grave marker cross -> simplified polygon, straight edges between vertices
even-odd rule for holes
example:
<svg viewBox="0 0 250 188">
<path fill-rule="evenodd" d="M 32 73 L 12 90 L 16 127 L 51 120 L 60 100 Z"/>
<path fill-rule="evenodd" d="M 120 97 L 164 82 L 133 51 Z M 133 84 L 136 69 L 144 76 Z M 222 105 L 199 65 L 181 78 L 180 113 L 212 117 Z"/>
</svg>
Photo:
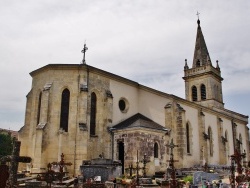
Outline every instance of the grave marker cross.
<svg viewBox="0 0 250 188">
<path fill-rule="evenodd" d="M 70 162 L 66 163 L 65 161 L 64 163 L 64 155 L 62 152 L 61 157 L 61 161 L 59 162 L 53 162 L 50 164 L 55 165 L 59 165 L 60 179 L 60 183 L 62 183 L 63 174 L 64 172 L 63 173 L 63 168 L 66 166 L 70 166 L 73 164 Z"/>
<path fill-rule="evenodd" d="M 237 149 L 235 149 L 234 154 L 230 156 L 231 160 L 231 184 L 232 188 L 236 187 L 235 186 L 235 179 L 239 180 L 236 182 L 239 183 L 240 183 L 241 179 L 239 178 L 242 174 L 243 169 L 242 167 L 242 163 L 241 165 L 242 159 L 244 159 L 246 156 L 245 150 L 244 153 L 240 153 Z M 237 164 L 237 170 L 238 176 L 239 177 L 235 178 L 235 164 Z"/>
<path fill-rule="evenodd" d="M 176 147 L 178 147 L 178 145 L 176 145 L 173 143 L 173 139 L 171 139 L 171 143 L 166 145 L 166 146 L 170 148 L 171 152 L 170 153 L 170 160 L 168 160 L 170 169 L 171 171 L 171 180 L 172 178 L 171 183 L 171 187 L 175 187 L 177 186 L 176 175 L 175 171 L 174 162 L 178 162 L 178 160 L 174 160 L 173 149 Z"/>
<path fill-rule="evenodd" d="M 143 177 L 146 177 L 146 165 L 149 161 L 150 162 L 147 158 L 147 156 L 148 155 L 144 154 L 144 157 L 141 162 L 143 163 L 143 169 L 142 167 L 143 171 Z"/>
<path fill-rule="evenodd" d="M 20 152 L 20 148 L 21 142 L 16 140 L 14 140 L 13 144 L 13 148 L 12 155 L 10 156 L 5 157 L 0 160 L 4 163 L 9 162 L 10 162 L 9 175 L 9 179 L 7 180 L 11 187 L 13 187 L 17 185 L 17 174 L 18 166 L 19 162 L 26 163 L 30 163 L 32 158 L 24 156 L 19 156 Z M 5 170 L 6 172 L 6 168 L 5 166 Z"/>
</svg>

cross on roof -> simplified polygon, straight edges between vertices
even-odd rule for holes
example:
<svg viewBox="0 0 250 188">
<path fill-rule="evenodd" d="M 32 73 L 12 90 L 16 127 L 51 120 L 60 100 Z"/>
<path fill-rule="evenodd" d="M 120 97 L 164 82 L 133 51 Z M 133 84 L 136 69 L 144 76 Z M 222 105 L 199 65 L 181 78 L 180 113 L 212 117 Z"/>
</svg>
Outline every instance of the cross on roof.
<svg viewBox="0 0 250 188">
<path fill-rule="evenodd" d="M 197 10 L 197 14 L 196 14 L 198 18 L 199 21 L 199 14 L 200 14 Z"/>
<path fill-rule="evenodd" d="M 85 42 L 83 50 L 81 51 L 83 54 L 83 58 L 82 63 L 85 64 L 86 64 L 85 57 L 85 53 L 88 49 L 87 45 L 86 47 L 86 42 Z"/>
</svg>

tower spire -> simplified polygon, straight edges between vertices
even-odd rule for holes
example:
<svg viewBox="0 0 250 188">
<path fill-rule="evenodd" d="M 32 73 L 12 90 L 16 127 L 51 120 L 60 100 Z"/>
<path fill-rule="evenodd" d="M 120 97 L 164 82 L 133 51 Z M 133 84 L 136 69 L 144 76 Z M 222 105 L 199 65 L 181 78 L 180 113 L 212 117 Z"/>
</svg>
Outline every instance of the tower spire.
<svg viewBox="0 0 250 188">
<path fill-rule="evenodd" d="M 216 67 L 213 67 L 210 57 L 200 25 L 199 12 L 197 12 L 198 19 L 197 22 L 198 25 L 195 46 L 193 60 L 193 64 L 191 68 L 188 67 L 186 59 L 185 62 L 184 71 L 185 89 L 186 99 L 193 102 L 209 107 L 215 107 L 222 108 L 224 107 L 222 91 L 222 83 L 223 79 L 221 76 L 221 72 L 217 61 Z"/>
<path fill-rule="evenodd" d="M 211 60 L 209 54 L 202 31 L 200 25 L 199 14 L 201 13 L 197 12 L 198 19 L 197 22 L 198 26 L 197 28 L 197 32 L 195 46 L 193 61 L 193 68 L 200 66 L 208 65 L 211 64 Z"/>
<path fill-rule="evenodd" d="M 85 64 L 86 64 L 85 55 L 85 54 L 88 49 L 88 47 L 86 45 L 86 41 L 85 41 L 83 50 L 81 51 L 83 54 L 83 58 L 82 63 Z"/>
</svg>

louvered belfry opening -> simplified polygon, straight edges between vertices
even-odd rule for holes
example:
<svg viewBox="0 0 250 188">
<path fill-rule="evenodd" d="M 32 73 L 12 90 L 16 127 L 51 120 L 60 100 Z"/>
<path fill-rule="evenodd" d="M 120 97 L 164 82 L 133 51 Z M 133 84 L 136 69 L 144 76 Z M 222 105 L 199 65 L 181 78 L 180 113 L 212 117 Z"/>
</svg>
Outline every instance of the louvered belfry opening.
<svg viewBox="0 0 250 188">
<path fill-rule="evenodd" d="M 206 100 L 206 88 L 204 84 L 202 84 L 201 87 L 201 100 Z"/>
<path fill-rule="evenodd" d="M 197 90 L 196 86 L 193 86 L 192 89 L 192 101 L 197 101 Z"/>
</svg>

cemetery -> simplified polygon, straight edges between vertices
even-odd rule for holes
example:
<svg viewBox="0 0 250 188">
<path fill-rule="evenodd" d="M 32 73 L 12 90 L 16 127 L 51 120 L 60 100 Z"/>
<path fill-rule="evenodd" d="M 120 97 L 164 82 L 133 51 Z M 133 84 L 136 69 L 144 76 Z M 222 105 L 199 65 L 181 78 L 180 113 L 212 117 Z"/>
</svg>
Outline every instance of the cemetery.
<svg viewBox="0 0 250 188">
<path fill-rule="evenodd" d="M 176 188 L 191 187 L 195 188 L 202 187 L 230 187 L 234 188 L 239 187 L 247 187 L 250 180 L 250 165 L 244 160 L 246 153 L 240 153 L 236 150 L 234 154 L 229 156 L 231 159 L 231 166 L 215 165 L 210 165 L 206 163 L 202 166 L 195 166 L 188 168 L 175 169 L 175 163 L 179 162 L 174 158 L 173 151 L 176 146 L 171 139 L 171 143 L 166 146 L 170 148 L 170 157 L 168 161 L 168 168 L 163 172 L 155 172 L 155 176 L 147 176 L 147 164 L 148 162 L 146 154 L 142 158 L 137 154 L 137 160 L 135 164 L 131 164 L 128 168 L 125 169 L 125 173 L 122 172 L 122 167 L 120 161 L 115 161 L 105 158 L 100 154 L 99 158 L 94 159 L 87 161 L 85 159 L 80 167 L 81 174 L 76 177 L 70 176 L 67 171 L 67 166 L 73 165 L 72 163 L 64 160 L 64 153 L 61 154 L 61 160 L 58 162 L 52 162 L 47 165 L 47 169 L 37 173 L 28 172 L 23 171 L 23 172 L 18 171 L 18 163 L 30 163 L 32 158 L 25 156 L 19 156 L 20 147 L 21 141 L 14 141 L 13 155 L 1 158 L 0 173 L 0 187 L 20 187 L 33 188 L 37 187 L 62 188 L 70 187 L 85 188 L 97 188 L 101 187 L 114 188 L 141 187 L 157 187 Z M 229 179 L 228 183 L 222 182 L 226 179 Z"/>
</svg>

